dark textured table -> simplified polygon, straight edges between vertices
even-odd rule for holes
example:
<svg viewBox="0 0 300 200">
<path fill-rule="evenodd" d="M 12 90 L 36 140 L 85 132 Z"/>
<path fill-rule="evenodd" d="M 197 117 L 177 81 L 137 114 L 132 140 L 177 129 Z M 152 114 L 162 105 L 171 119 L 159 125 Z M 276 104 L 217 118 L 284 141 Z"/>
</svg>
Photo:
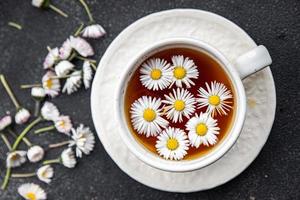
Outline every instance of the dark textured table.
<svg viewBox="0 0 300 200">
<path fill-rule="evenodd" d="M 95 19 L 104 26 L 108 33 L 105 38 L 92 42 L 97 53 L 95 57 L 98 60 L 115 37 L 127 26 L 139 18 L 151 13 L 172 8 L 193 8 L 211 11 L 221 15 L 231 20 L 240 26 L 258 43 L 267 46 L 273 59 L 272 71 L 275 79 L 277 98 L 277 104 L 276 117 L 272 131 L 266 145 L 253 163 L 238 177 L 224 185 L 208 191 L 188 194 L 179 194 L 163 192 L 149 188 L 133 180 L 120 170 L 107 154 L 98 140 L 94 152 L 89 156 L 84 156 L 75 169 L 70 170 L 61 166 L 55 166 L 55 178 L 49 186 L 40 182 L 34 178 L 11 180 L 8 189 L 0 192 L 0 200 L 22 199 L 17 195 L 17 187 L 22 183 L 30 181 L 38 183 L 48 192 L 48 199 L 64 200 L 71 199 L 85 200 L 108 199 L 190 199 L 213 200 L 218 199 L 227 200 L 241 199 L 300 200 L 300 127 L 299 122 L 300 104 L 300 0 L 279 1 L 263 0 L 225 1 L 207 0 L 197 1 L 189 0 L 134 1 L 88 0 L 94 14 Z M 43 73 L 42 64 L 44 57 L 47 53 L 46 46 L 59 46 L 74 30 L 82 20 L 87 21 L 86 13 L 77 1 L 52 1 L 70 15 L 68 19 L 61 17 L 50 11 L 43 11 L 32 7 L 29 0 L 1 0 L 0 5 L 0 73 L 5 74 L 23 105 L 29 108 L 33 108 L 33 103 L 28 90 L 20 90 L 18 85 L 26 83 L 39 82 Z M 90 111 L 90 91 L 81 90 L 77 93 L 70 96 L 65 95 L 53 100 L 59 107 L 62 113 L 71 115 L 75 124 L 83 123 L 93 127 Z M 60 141 L 66 138 L 54 132 L 37 136 L 28 135 L 31 140 L 43 145 Z M 4 115 L 6 110 L 15 110 L 4 91 L 0 86 L 0 114 Z M 2 182 L 5 171 L 5 145 L 0 141 L 1 153 L 0 173 Z M 7 26 L 7 21 L 15 21 L 23 25 L 23 30 L 19 31 Z M 27 164 L 17 171 L 22 172 L 33 171 L 36 165 Z M 59 155 L 60 149 L 47 153 L 47 158 L 53 158 Z"/>
</svg>

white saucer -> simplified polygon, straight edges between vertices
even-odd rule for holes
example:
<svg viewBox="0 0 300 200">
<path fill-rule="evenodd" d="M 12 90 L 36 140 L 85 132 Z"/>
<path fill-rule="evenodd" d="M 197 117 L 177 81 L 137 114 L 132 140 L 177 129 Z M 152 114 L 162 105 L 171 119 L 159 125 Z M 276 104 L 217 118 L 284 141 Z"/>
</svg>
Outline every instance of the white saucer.
<svg viewBox="0 0 300 200">
<path fill-rule="evenodd" d="M 120 126 L 114 116 L 115 103 L 115 96 L 118 82 L 122 73 L 124 65 L 141 50 L 147 46 L 159 40 L 171 37 L 192 37 L 209 43 L 221 51 L 230 61 L 234 61 L 238 56 L 256 46 L 253 40 L 240 28 L 225 18 L 209 12 L 189 9 L 176 9 L 152 14 L 137 21 L 122 31 L 119 35 L 111 44 L 102 58 L 97 71 L 93 84 L 91 98 L 91 104 L 93 120 L 99 137 L 103 145 L 107 152 L 118 166 L 131 177 L 139 182 L 156 189 L 174 192 L 191 192 L 209 189 L 225 183 L 235 177 L 248 167 L 249 165 L 256 157 L 265 143 L 269 135 L 275 115 L 276 99 L 274 82 L 270 69 L 268 68 L 248 78 L 243 81 L 246 91 L 248 101 L 246 121 L 242 132 L 238 140 L 231 150 L 223 157 L 219 160 L 211 165 L 196 171 L 181 173 L 174 173 L 162 171 L 151 167 L 145 164 L 133 155 L 125 145 L 121 139 L 119 132 Z"/>
</svg>

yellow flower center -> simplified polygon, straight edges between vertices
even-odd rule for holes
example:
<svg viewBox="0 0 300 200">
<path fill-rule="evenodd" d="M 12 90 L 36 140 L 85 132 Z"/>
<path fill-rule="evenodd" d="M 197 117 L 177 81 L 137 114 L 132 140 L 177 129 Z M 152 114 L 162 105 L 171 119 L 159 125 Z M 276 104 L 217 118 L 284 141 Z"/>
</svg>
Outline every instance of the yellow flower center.
<svg viewBox="0 0 300 200">
<path fill-rule="evenodd" d="M 65 121 L 64 122 L 63 120 L 59 122 L 59 126 L 63 128 L 65 128 L 65 124 L 66 126 Z"/>
<path fill-rule="evenodd" d="M 216 106 L 218 106 L 220 103 L 220 97 L 216 95 L 213 95 L 209 97 L 209 104 Z"/>
<path fill-rule="evenodd" d="M 153 80 L 157 80 L 161 78 L 162 74 L 162 71 L 159 69 L 154 69 L 152 70 L 150 75 Z"/>
<path fill-rule="evenodd" d="M 26 194 L 27 199 L 32 200 L 36 200 L 36 195 L 34 193 L 30 192 Z"/>
<path fill-rule="evenodd" d="M 52 88 L 53 84 L 53 83 L 52 79 L 48 79 L 46 82 L 46 87 L 48 88 Z"/>
<path fill-rule="evenodd" d="M 185 102 L 182 100 L 177 100 L 173 103 L 175 104 L 173 105 L 175 110 L 180 111 L 184 110 L 185 106 Z"/>
<path fill-rule="evenodd" d="M 19 154 L 15 153 L 11 156 L 11 160 L 15 161 L 20 159 L 20 158 Z"/>
<path fill-rule="evenodd" d="M 179 144 L 177 140 L 178 139 L 171 138 L 167 140 L 167 148 L 170 150 L 176 150 L 178 148 Z"/>
<path fill-rule="evenodd" d="M 197 124 L 196 128 L 196 132 L 199 136 L 203 136 L 206 135 L 208 129 L 205 123 L 200 123 L 198 124 Z"/>
<path fill-rule="evenodd" d="M 151 122 L 156 118 L 156 114 L 154 110 L 150 108 L 148 108 L 144 110 L 143 117 L 146 121 Z"/>
<path fill-rule="evenodd" d="M 183 79 L 186 75 L 186 70 L 181 66 L 177 66 L 179 67 L 175 67 L 173 74 L 175 78 L 179 79 Z"/>
</svg>

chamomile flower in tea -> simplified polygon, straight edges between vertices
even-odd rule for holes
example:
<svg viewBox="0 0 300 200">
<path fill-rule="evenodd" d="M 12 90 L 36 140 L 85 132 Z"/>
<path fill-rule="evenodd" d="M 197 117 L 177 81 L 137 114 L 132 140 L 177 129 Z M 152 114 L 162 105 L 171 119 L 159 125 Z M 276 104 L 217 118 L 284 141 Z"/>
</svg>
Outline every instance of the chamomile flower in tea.
<svg viewBox="0 0 300 200">
<path fill-rule="evenodd" d="M 199 75 L 199 73 L 197 67 L 194 62 L 194 61 L 187 57 L 185 57 L 182 55 L 177 55 L 172 57 L 172 68 L 173 76 L 172 85 L 175 83 L 177 87 L 183 87 L 183 83 L 188 88 L 196 84 L 191 80 L 193 79 L 197 79 Z"/>
<path fill-rule="evenodd" d="M 205 112 L 212 113 L 212 116 L 215 116 L 217 112 L 220 115 L 227 115 L 227 114 L 232 107 L 230 104 L 232 104 L 232 101 L 228 101 L 233 97 L 230 90 L 228 90 L 224 84 L 215 81 L 211 83 L 210 87 L 208 83 L 205 83 L 206 87 L 206 91 L 204 88 L 200 87 L 197 101 L 199 102 L 199 108 L 206 107 L 207 107 L 207 111 Z"/>
<path fill-rule="evenodd" d="M 173 120 L 171 121 L 175 123 L 184 121 L 183 120 L 183 116 L 189 118 L 193 114 L 195 110 L 195 106 L 196 102 L 194 97 L 188 90 L 181 88 L 177 88 L 177 90 L 173 89 L 173 92 L 168 95 L 165 95 L 165 100 L 161 101 L 165 104 L 164 109 L 166 113 L 167 118 Z"/>
<path fill-rule="evenodd" d="M 218 139 L 216 135 L 218 135 L 220 130 L 219 126 L 218 128 L 217 120 L 213 119 L 209 113 L 203 113 L 201 112 L 199 116 L 197 114 L 188 121 L 186 125 L 186 129 L 190 132 L 188 132 L 188 137 L 190 141 L 192 147 L 200 148 L 198 147 L 203 144 L 203 145 L 208 146 L 216 144 L 216 143 Z"/>
<path fill-rule="evenodd" d="M 187 153 L 188 148 L 189 150 L 189 141 L 184 131 L 178 128 L 168 127 L 168 128 L 158 135 L 157 139 L 158 139 L 155 146 L 159 155 L 165 158 L 165 159 L 176 160 L 182 160 Z"/>
<path fill-rule="evenodd" d="M 142 97 L 135 101 L 131 106 L 131 111 L 130 109 L 131 116 L 131 120 L 133 124 L 134 129 L 137 130 L 139 134 L 143 134 L 147 136 L 145 137 L 155 136 L 165 128 L 168 126 L 168 121 L 164 119 L 161 117 L 162 113 L 161 105 L 161 101 L 160 99 L 148 96 L 142 96 Z"/>
<path fill-rule="evenodd" d="M 149 60 L 142 64 L 142 66 L 140 70 L 141 75 L 140 78 L 141 83 L 148 89 L 151 90 L 162 90 L 166 88 L 171 84 L 172 80 L 172 71 L 169 64 L 163 59 L 157 58 L 153 58 Z"/>
</svg>

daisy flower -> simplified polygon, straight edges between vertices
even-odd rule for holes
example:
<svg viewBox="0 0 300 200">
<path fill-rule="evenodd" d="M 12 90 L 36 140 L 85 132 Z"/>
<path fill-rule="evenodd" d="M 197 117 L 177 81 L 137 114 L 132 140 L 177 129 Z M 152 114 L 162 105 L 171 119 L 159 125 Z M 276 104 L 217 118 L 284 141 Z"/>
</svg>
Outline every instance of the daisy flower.
<svg viewBox="0 0 300 200">
<path fill-rule="evenodd" d="M 50 71 L 49 71 L 43 76 L 42 80 L 42 84 L 46 94 L 53 98 L 54 97 L 55 97 L 59 94 L 60 88 L 60 83 L 59 79 L 53 78 L 56 74 L 54 72 Z"/>
<path fill-rule="evenodd" d="M 68 17 L 68 15 L 60 9 L 52 4 L 51 4 L 50 0 L 32 0 L 32 5 L 35 7 L 40 8 L 44 8 L 44 9 L 48 8 L 52 10 L 58 14 L 66 18 Z"/>
<path fill-rule="evenodd" d="M 19 151 L 15 151 L 8 153 L 7 159 L 6 160 L 6 164 L 7 168 L 12 168 L 21 166 L 22 164 L 26 162 L 26 156 L 27 152 L 25 151 L 21 151 L 21 150 Z"/>
<path fill-rule="evenodd" d="M 140 78 L 141 83 L 148 89 L 151 90 L 162 90 L 166 88 L 171 84 L 172 80 L 172 71 L 170 68 L 170 64 L 166 63 L 168 62 L 163 59 L 157 58 L 153 58 L 149 60 L 142 64 L 142 66 L 140 70 L 141 75 Z"/>
<path fill-rule="evenodd" d="M 72 123 L 69 116 L 62 115 L 58 117 L 54 122 L 55 123 L 54 125 L 58 132 L 63 133 L 69 135 L 70 132 L 72 128 Z"/>
<path fill-rule="evenodd" d="M 73 64 L 70 62 L 66 60 L 62 60 L 64 61 L 60 61 L 55 67 L 55 72 L 58 77 L 61 77 L 66 75 L 75 67 L 74 64 Z"/>
<path fill-rule="evenodd" d="M 85 127 L 81 124 L 75 131 L 74 127 L 72 130 L 72 137 L 73 141 L 70 142 L 70 147 L 75 145 L 76 147 L 76 156 L 81 158 L 83 153 L 87 155 L 89 155 L 92 150 L 93 150 L 95 141 L 95 138 L 89 127 Z"/>
<path fill-rule="evenodd" d="M 64 60 L 68 59 L 71 55 L 73 49 L 72 48 L 71 42 L 69 38 L 65 40 L 62 45 L 60 49 L 59 50 L 59 55 L 60 59 Z"/>
<path fill-rule="evenodd" d="M 31 115 L 30 116 L 30 112 L 26 109 L 24 108 L 20 108 L 17 112 L 15 116 L 15 122 L 18 124 L 22 124 L 26 123 L 29 119 Z"/>
<path fill-rule="evenodd" d="M 187 57 L 185 59 L 184 56 L 180 55 L 178 55 L 172 57 L 172 66 L 171 68 L 173 72 L 173 78 L 171 86 L 175 83 L 177 87 L 183 87 L 183 84 L 185 84 L 187 88 L 190 88 L 191 86 L 196 84 L 190 79 L 197 79 L 199 75 L 199 73 L 197 69 L 197 66 L 193 63 L 195 62 Z"/>
<path fill-rule="evenodd" d="M 168 128 L 158 135 L 157 139 L 158 139 L 155 146 L 159 155 L 165 158 L 165 159 L 176 160 L 182 160 L 187 153 L 188 148 L 189 150 L 189 142 L 186 135 L 184 131 L 178 128 L 168 127 Z"/>
<path fill-rule="evenodd" d="M 91 45 L 85 40 L 83 38 L 70 36 L 70 40 L 72 48 L 82 56 L 85 57 L 92 56 L 94 55 L 94 51 Z"/>
<path fill-rule="evenodd" d="M 77 70 L 79 71 L 74 71 L 66 81 L 64 86 L 62 90 L 63 93 L 67 93 L 69 95 L 75 92 L 81 87 L 82 81 L 82 71 Z"/>
<path fill-rule="evenodd" d="M 102 26 L 98 24 L 92 24 L 84 28 L 81 32 L 82 36 L 86 38 L 99 38 L 105 35 L 106 33 L 106 32 Z"/>
<path fill-rule="evenodd" d="M 213 119 L 209 113 L 203 113 L 201 112 L 199 116 L 197 114 L 188 121 L 186 125 L 186 129 L 190 132 L 188 132 L 188 137 L 192 146 L 197 148 L 201 145 L 204 144 L 202 145 L 208 146 L 216 144 L 216 143 L 218 139 L 216 135 L 220 134 L 219 133 L 220 128 L 218 127 L 217 120 Z"/>
<path fill-rule="evenodd" d="M 44 165 L 49 164 L 61 164 L 68 168 L 74 168 L 77 162 L 76 159 L 74 152 L 71 148 L 67 148 L 62 152 L 60 157 L 56 159 L 51 160 L 47 160 L 43 162 Z"/>
<path fill-rule="evenodd" d="M 195 109 L 195 104 L 196 102 L 194 97 L 190 92 L 185 89 L 181 88 L 177 88 L 177 90 L 173 89 L 173 93 L 169 93 L 169 95 L 165 95 L 165 100 L 161 101 L 165 104 L 164 109 L 164 111 L 167 112 L 167 118 L 172 120 L 175 123 L 184 121 L 183 120 L 183 116 L 190 118 L 190 114 L 191 115 L 194 113 Z"/>
<path fill-rule="evenodd" d="M 35 163 L 41 161 L 43 158 L 45 153 L 43 148 L 39 146 L 35 145 L 35 146 L 30 147 L 27 153 L 27 157 L 30 162 Z"/>
<path fill-rule="evenodd" d="M 12 117 L 9 115 L 7 115 L 3 117 L 0 119 L 0 131 L 4 130 L 5 129 L 11 125 L 12 123 Z"/>
<path fill-rule="evenodd" d="M 207 105 L 207 111 L 205 112 L 212 113 L 212 116 L 215 116 L 217 112 L 220 115 L 227 115 L 227 114 L 232 107 L 230 104 L 232 104 L 232 101 L 227 101 L 233 97 L 230 90 L 228 90 L 224 84 L 215 81 L 211 83 L 210 87 L 206 81 L 206 86 L 207 90 L 203 89 L 205 88 L 200 87 L 198 96 L 197 100 L 199 103 L 199 108 L 206 107 Z"/>
<path fill-rule="evenodd" d="M 43 63 L 44 70 L 45 69 L 51 69 L 56 62 L 60 59 L 59 54 L 59 49 L 57 48 L 53 48 L 55 49 L 49 49 L 49 51 Z"/>
<path fill-rule="evenodd" d="M 45 165 L 43 166 L 38 169 L 36 175 L 37 173 L 37 177 L 40 178 L 38 179 L 44 182 L 49 184 L 54 175 L 54 171 L 53 167 L 52 167 L 49 165 Z"/>
<path fill-rule="evenodd" d="M 90 87 L 90 86 L 93 75 L 93 72 L 91 68 L 90 63 L 89 61 L 84 61 L 82 70 L 83 82 L 86 90 L 87 89 Z"/>
<path fill-rule="evenodd" d="M 46 200 L 47 198 L 47 196 L 45 192 L 40 186 L 33 183 L 24 183 L 26 184 L 22 184 L 18 189 L 18 193 L 25 199 L 30 200 Z"/>
<path fill-rule="evenodd" d="M 53 103 L 46 101 L 43 105 L 41 109 L 41 114 L 43 118 L 44 119 L 50 121 L 54 121 L 58 118 L 60 114 L 58 109 Z"/>
<path fill-rule="evenodd" d="M 168 121 L 164 119 L 161 117 L 162 113 L 162 109 L 160 108 L 161 104 L 161 100 L 156 98 L 144 96 L 134 102 L 131 106 L 131 111 L 130 109 L 131 117 L 131 121 L 133 124 L 134 129 L 138 131 L 139 134 L 143 134 L 147 137 L 151 136 L 155 136 L 160 132 L 162 131 L 162 128 L 166 128 L 168 125 Z"/>
</svg>

